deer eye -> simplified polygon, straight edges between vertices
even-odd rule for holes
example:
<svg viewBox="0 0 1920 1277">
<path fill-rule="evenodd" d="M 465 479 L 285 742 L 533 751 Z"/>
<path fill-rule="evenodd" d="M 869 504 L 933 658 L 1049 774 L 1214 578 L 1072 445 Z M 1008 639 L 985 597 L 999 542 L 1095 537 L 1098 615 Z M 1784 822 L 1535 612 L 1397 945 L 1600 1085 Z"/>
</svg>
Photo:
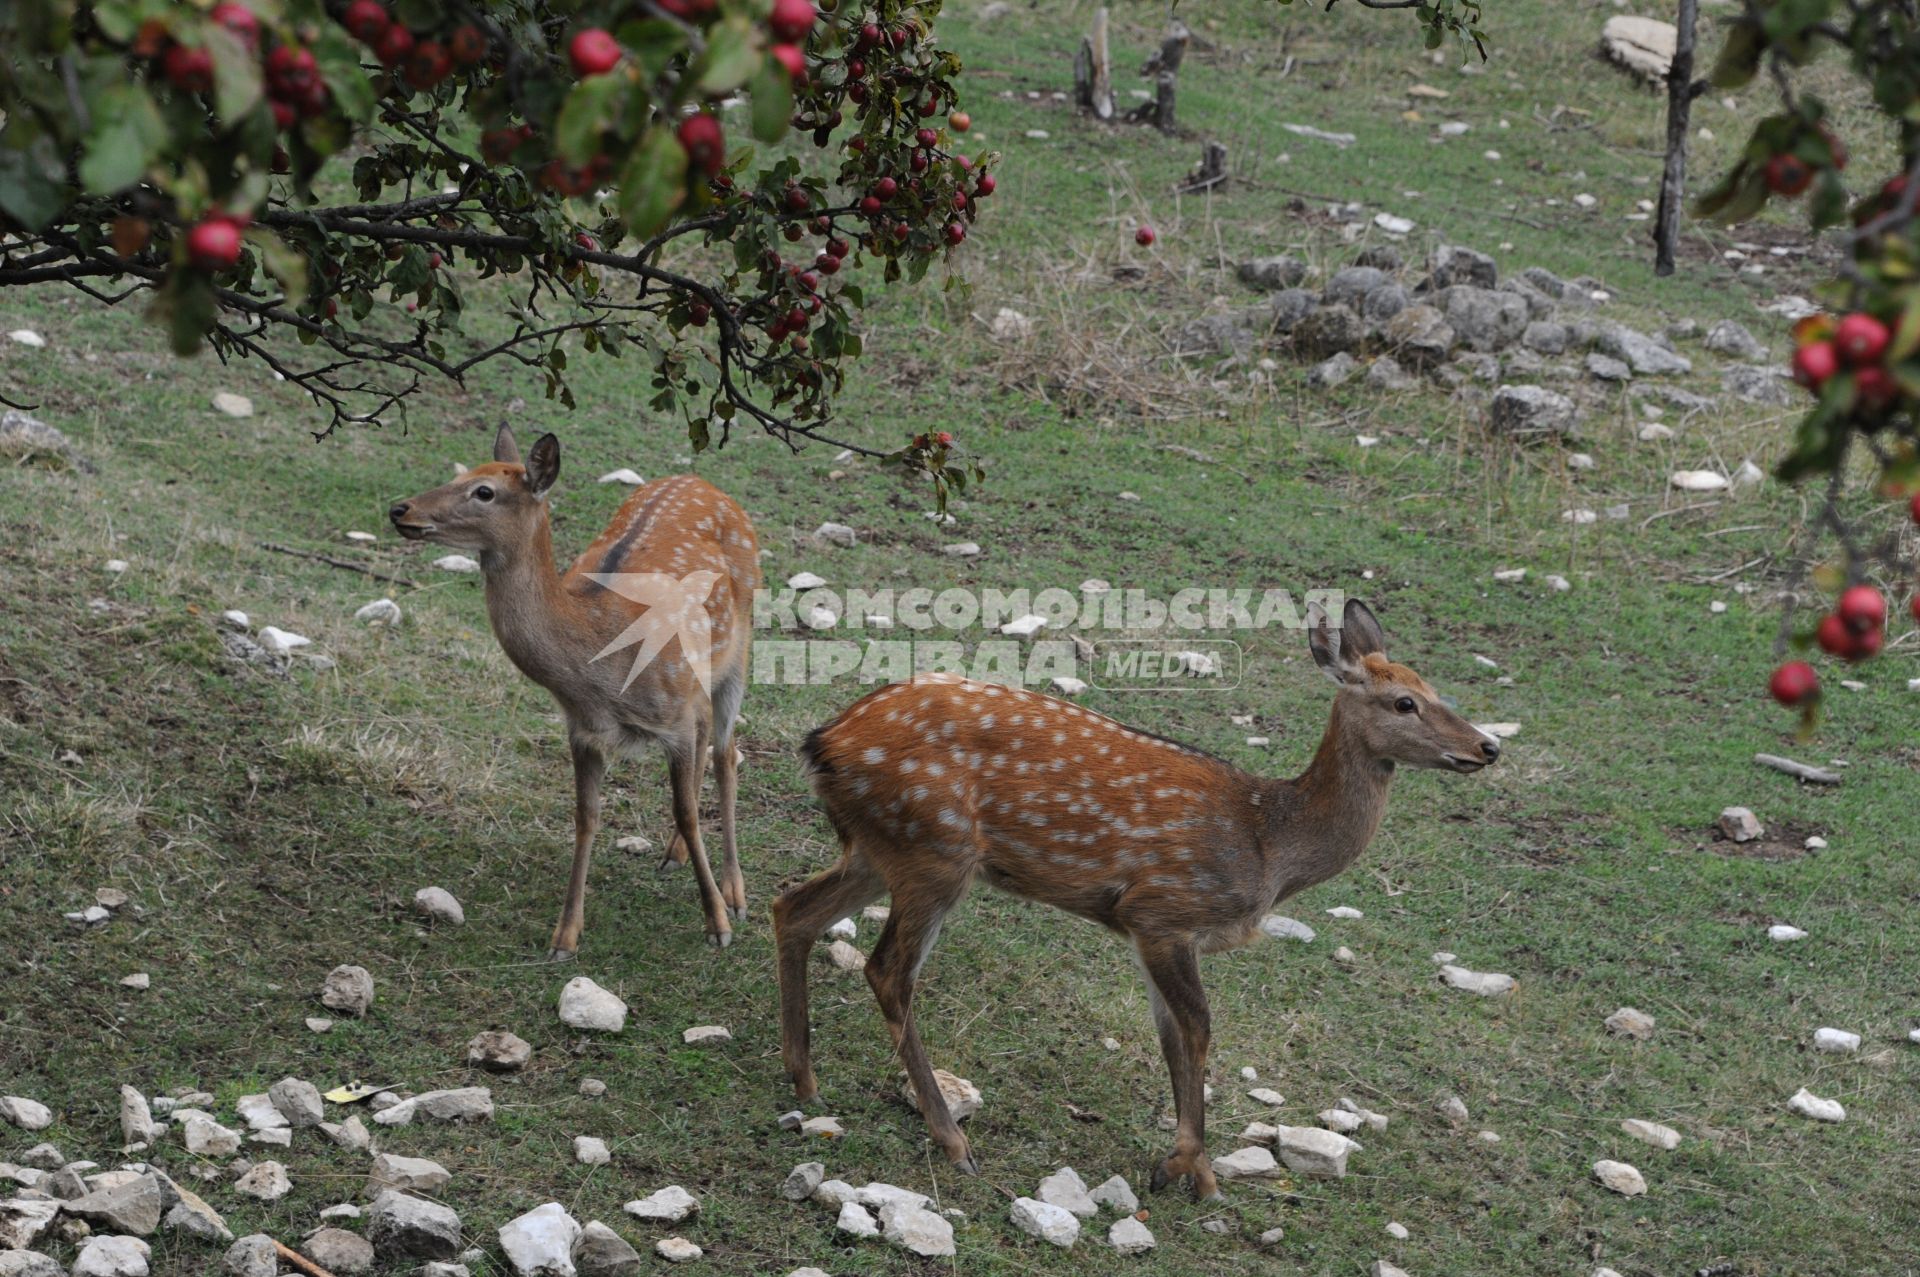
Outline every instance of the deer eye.
<svg viewBox="0 0 1920 1277">
<path fill-rule="evenodd" d="M 494 491 L 492 487 L 484 484 L 476 487 L 472 493 L 474 499 L 484 502 L 491 502 L 494 498 Z"/>
<path fill-rule="evenodd" d="M 1396 701 L 1395 706 L 1397 712 L 1404 714 L 1416 713 L 1418 706 L 1412 698 L 1403 696 Z"/>
</svg>

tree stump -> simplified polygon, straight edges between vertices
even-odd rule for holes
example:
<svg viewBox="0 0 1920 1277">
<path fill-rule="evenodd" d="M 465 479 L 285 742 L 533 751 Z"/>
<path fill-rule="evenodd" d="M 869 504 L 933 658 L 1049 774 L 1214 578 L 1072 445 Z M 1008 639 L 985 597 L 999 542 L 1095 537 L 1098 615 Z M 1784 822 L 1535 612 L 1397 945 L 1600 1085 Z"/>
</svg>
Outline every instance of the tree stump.
<svg viewBox="0 0 1920 1277">
<path fill-rule="evenodd" d="M 1075 59 L 1075 98 L 1078 105 L 1099 120 L 1111 120 L 1115 114 L 1108 37 L 1108 10 L 1103 7 L 1096 10 L 1090 34 L 1083 38 Z"/>
<path fill-rule="evenodd" d="M 1209 141 L 1204 144 L 1203 154 L 1200 164 L 1190 172 L 1177 189 L 1178 193 L 1189 194 L 1212 189 L 1226 180 L 1227 147 L 1215 141 Z"/>
<path fill-rule="evenodd" d="M 1176 130 L 1176 109 L 1177 75 L 1190 39 L 1190 30 L 1177 16 L 1170 23 L 1160 49 L 1147 60 L 1140 73 L 1155 79 L 1155 95 L 1153 100 L 1129 113 L 1128 120 L 1132 122 L 1150 122 L 1160 131 L 1170 133 Z"/>
</svg>

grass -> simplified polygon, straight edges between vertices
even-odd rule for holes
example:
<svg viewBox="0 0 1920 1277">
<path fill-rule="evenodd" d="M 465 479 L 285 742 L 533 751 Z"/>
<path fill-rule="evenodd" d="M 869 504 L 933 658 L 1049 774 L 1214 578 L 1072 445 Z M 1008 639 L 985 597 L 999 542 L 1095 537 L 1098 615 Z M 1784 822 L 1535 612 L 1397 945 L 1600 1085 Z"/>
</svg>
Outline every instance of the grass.
<svg viewBox="0 0 1920 1277">
<path fill-rule="evenodd" d="M 1656 280 L 1632 205 L 1657 167 L 1659 103 L 1590 58 L 1603 7 L 1516 2 L 1493 16 L 1497 57 L 1479 76 L 1428 63 L 1393 14 L 1222 14 L 1182 85 L 1190 140 L 1093 127 L 1027 92 L 1060 89 L 1085 10 L 949 20 L 974 75 L 977 130 L 1008 154 L 998 203 L 961 259 L 976 289 L 965 306 L 907 292 L 884 303 L 845 402 L 845 428 L 863 440 L 952 428 L 991 471 L 952 532 L 986 548 L 967 564 L 941 557 L 923 493 L 872 467 L 748 438 L 692 466 L 741 500 L 760 529 L 770 581 L 803 569 L 862 586 L 1071 587 L 1089 575 L 1165 597 L 1183 586 L 1345 588 L 1371 600 L 1404 658 L 1480 720 L 1522 723 L 1501 766 L 1477 777 L 1404 775 L 1375 846 L 1352 871 L 1281 906 L 1322 932 L 1312 946 L 1269 943 L 1206 961 L 1214 1022 L 1212 1149 L 1266 1110 L 1244 1097 L 1243 1065 L 1288 1097 L 1279 1120 L 1302 1124 L 1343 1094 L 1393 1117 L 1341 1180 L 1230 1186 L 1225 1207 L 1150 1196 L 1154 1273 L 1359 1273 L 1383 1257 L 1414 1273 L 1824 1273 L 1911 1273 L 1919 1067 L 1904 1037 L 1920 1010 L 1911 639 L 1895 643 L 1805 745 L 1761 695 L 1805 500 L 1771 484 L 1692 511 L 1664 489 L 1669 469 L 1777 456 L 1789 412 L 1738 404 L 1680 419 L 1671 443 L 1637 443 L 1638 392 L 1596 399 L 1582 441 L 1597 469 L 1487 439 L 1475 405 L 1436 394 L 1309 393 L 1291 360 L 1263 379 L 1151 358 L 1152 336 L 1237 289 L 1228 262 L 1286 248 L 1336 267 L 1357 247 L 1286 204 L 1294 190 L 1361 200 L 1420 220 L 1414 250 L 1442 237 L 1608 284 L 1627 319 L 1744 317 L 1775 291 L 1805 291 L 1811 268 L 1739 276 L 1698 248 L 1678 276 Z M 473 1239 L 547 1199 L 652 1245 L 619 1204 L 676 1181 L 703 1199 L 689 1235 L 717 1273 L 1099 1272 L 1112 1261 L 1094 1242 L 1060 1253 L 1012 1232 L 1005 1208 L 1060 1164 L 1136 1180 L 1165 1151 L 1168 1087 L 1135 973 L 1114 938 L 982 890 L 952 920 L 920 988 L 933 1058 L 986 1091 L 970 1132 L 984 1175 L 957 1179 L 930 1149 L 863 981 L 821 966 L 815 978 L 816 1067 L 848 1138 L 824 1150 L 784 1134 L 766 902 L 834 855 L 800 777 L 793 744 L 857 694 L 856 686 L 754 688 L 745 704 L 742 847 L 755 913 L 723 954 L 704 945 L 691 884 L 610 838 L 667 833 L 662 765 L 650 758 L 615 770 L 578 964 L 537 963 L 561 893 L 571 812 L 567 761 L 551 702 L 509 668 L 487 629 L 477 580 L 432 572 L 433 549 L 341 539 L 484 450 L 498 418 L 563 436 L 556 542 L 568 554 L 592 538 L 621 495 L 589 479 L 620 464 L 650 475 L 685 468 L 686 443 L 648 417 L 633 364 L 576 361 L 580 410 L 559 414 L 504 367 L 426 396 L 405 427 L 308 441 L 309 410 L 252 369 L 173 361 L 139 318 L 41 292 L 4 297 L 6 326 L 40 328 L 47 350 L 7 346 L 0 387 L 73 435 L 101 472 L 0 471 L 0 933 L 8 938 L 0 1027 L 0 1089 L 52 1103 L 67 1154 L 114 1162 L 116 1085 L 207 1087 L 225 1104 L 280 1077 L 494 1087 L 492 1128 L 394 1130 L 385 1148 L 440 1159 Z M 1318 738 L 1330 698 L 1294 631 L 1250 634 L 1244 685 L 1216 695 L 1088 694 L 1088 704 L 1270 774 L 1298 769 Z M 967 1212 L 951 1266 L 835 1239 L 830 1213 L 776 1197 L 787 1168 L 817 1156 L 841 1179 L 901 1182 Z M 235 1230 L 298 1240 L 323 1205 L 358 1196 L 364 1160 L 303 1137 L 288 1156 L 295 1191 L 271 1207 L 208 1188 Z M 312 636 L 335 667 L 278 680 L 222 660 L 211 620 L 228 607 Z M 359 558 L 419 580 L 397 632 L 359 629 L 351 609 L 389 587 L 259 548 L 264 539 Z M 556 1023 L 558 988 L 587 973 L 634 1006 L 623 1035 L 581 1039 Z M 328 968 L 365 964 L 380 988 L 372 1014 L 317 1036 L 301 1026 Z M 1227 139 L 1244 180 L 1206 201 L 1168 196 L 1207 135 Z M 467 1038 L 509 1027 L 538 1048 L 523 1074 L 478 1078 L 462 1065 Z M 1431 952 L 1519 978 L 1511 998 L 1482 1002 L 1437 986 Z M 1851 762 L 1839 789 L 1806 789 L 1749 761 L 1757 749 Z M 1706 831 L 1735 802 L 1769 825 L 1773 858 L 1729 855 Z M 429 882 L 465 902 L 465 928 L 426 929 L 406 905 Z M 1008 304 L 1040 321 L 1031 346 L 995 346 L 974 318 Z M 1159 8 L 1118 6 L 1121 68 L 1155 42 Z M 135 907 L 95 932 L 59 920 L 110 884 Z M 1614 1198 L 1589 1173 L 1603 1156 L 1641 1166 L 1650 1195 Z M 1783 1108 L 1800 1085 L 1847 1104 L 1844 1126 L 1809 1124 Z M 1650 1043 L 1608 1037 L 1601 1018 L 1628 1003 L 1659 1019 Z M 212 1251 L 160 1236 L 156 1273 L 206 1272 Z M 1663 1120 L 1686 1138 L 1665 1154 L 1620 1135 L 1623 1117 Z M 1866 1036 L 1857 1057 L 1814 1055 L 1812 1030 L 1830 1023 Z M 1703 99 L 1710 170 L 1743 116 Z M 825 518 L 860 527 L 858 549 L 814 550 L 804 535 Z M 1338 153 L 1280 132 L 1284 120 L 1356 133 Z M 234 422 L 205 407 L 220 388 L 251 393 L 259 415 Z M 1424 79 L 1453 95 L 1408 122 L 1405 86 Z M 611 1167 L 574 1165 L 574 1134 L 608 1138 Z M 1560 511 L 1619 503 L 1632 517 L 1575 527 Z M 728 1024 L 727 1048 L 686 1049 L 681 1029 Z M 1432 1109 L 1452 1092 L 1474 1116 L 1456 1133 Z M 1136 217 L 1161 229 L 1155 254 L 1130 246 Z M 1457 116 L 1474 131 L 1438 145 L 1432 121 Z M 1774 920 L 1812 933 L 1794 946 L 1764 939 Z"/>
</svg>

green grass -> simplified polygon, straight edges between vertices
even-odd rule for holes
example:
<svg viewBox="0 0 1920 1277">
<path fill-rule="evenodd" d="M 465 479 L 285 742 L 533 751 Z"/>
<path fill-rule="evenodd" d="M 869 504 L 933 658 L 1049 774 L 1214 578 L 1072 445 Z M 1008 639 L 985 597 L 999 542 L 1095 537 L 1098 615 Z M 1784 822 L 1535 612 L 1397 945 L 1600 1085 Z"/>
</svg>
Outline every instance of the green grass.
<svg viewBox="0 0 1920 1277">
<path fill-rule="evenodd" d="M 1609 284 L 1626 318 L 1736 316 L 1815 277 L 1786 267 L 1756 283 L 1705 260 L 1657 281 L 1631 205 L 1657 167 L 1659 103 L 1590 58 L 1603 9 L 1517 2 L 1492 14 L 1497 58 L 1477 77 L 1426 62 L 1405 26 L 1360 11 L 1224 17 L 1182 85 L 1189 139 L 1096 128 L 1024 93 L 1067 87 L 1067 53 L 1087 15 L 1021 11 L 988 26 L 952 14 L 950 39 L 974 66 L 977 129 L 1008 156 L 998 202 L 962 258 L 976 290 L 965 306 L 906 292 L 877 310 L 843 410 L 849 438 L 951 428 L 990 468 L 953 532 L 987 548 L 965 565 L 939 556 L 924 492 L 872 467 L 745 437 L 693 467 L 742 501 L 760 530 L 770 581 L 803 569 L 861 586 L 1072 587 L 1089 575 L 1163 596 L 1185 586 L 1346 588 L 1373 602 L 1403 658 L 1482 720 L 1522 723 L 1501 766 L 1475 777 L 1404 775 L 1374 848 L 1347 874 L 1281 906 L 1321 930 L 1313 946 L 1266 943 L 1206 961 L 1214 1025 L 1212 1150 L 1265 1111 L 1244 1097 L 1243 1064 L 1288 1097 L 1279 1120 L 1302 1124 L 1343 1094 L 1391 1116 L 1342 1181 L 1230 1186 L 1225 1207 L 1152 1195 L 1153 1273 L 1360 1273 L 1383 1257 L 1414 1273 L 1770 1273 L 1912 1273 L 1919 1067 L 1904 1037 L 1920 1010 L 1911 639 L 1865 671 L 1808 745 L 1762 694 L 1804 499 L 1771 485 L 1692 512 L 1664 490 L 1670 468 L 1777 456 L 1788 413 L 1742 405 L 1680 421 L 1672 443 L 1636 443 L 1637 399 L 1617 392 L 1589 412 L 1581 473 L 1555 448 L 1514 451 L 1484 437 L 1473 405 L 1432 394 L 1308 393 L 1292 361 L 1258 386 L 1146 359 L 1146 337 L 1239 290 L 1226 263 L 1251 249 L 1293 249 L 1337 267 L 1354 249 L 1285 207 L 1294 189 L 1364 200 L 1420 220 L 1415 250 L 1440 237 Z M 667 474 L 688 447 L 648 412 L 636 364 L 576 360 L 579 411 L 555 411 L 507 367 L 428 393 L 405 427 L 310 442 L 311 410 L 253 369 L 175 362 L 139 317 L 40 292 L 0 298 L 6 326 L 41 328 L 48 350 L 6 346 L 0 386 L 76 437 L 101 472 L 0 471 L 0 936 L 0 1091 L 44 1099 L 67 1154 L 114 1162 L 116 1085 L 206 1087 L 226 1103 L 279 1077 L 494 1087 L 492 1128 L 383 1131 L 384 1148 L 441 1159 L 475 1243 L 515 1213 L 554 1198 L 652 1247 L 619 1204 L 675 1181 L 699 1195 L 704 1271 L 878 1273 L 925 1269 L 882 1244 L 840 1245 L 828 1212 L 774 1194 L 790 1165 L 817 1156 L 841 1179 L 908 1184 L 965 1211 L 954 1272 L 1102 1272 L 1113 1260 L 1091 1239 L 1063 1254 L 1013 1233 L 1005 1208 L 1059 1165 L 1140 1181 L 1167 1146 L 1168 1087 L 1133 966 L 1119 941 L 1040 908 L 980 890 L 951 922 L 921 984 L 920 1017 L 934 1058 L 987 1092 L 970 1132 L 984 1175 L 957 1179 L 930 1149 L 862 979 L 816 972 L 815 1063 L 848 1139 L 825 1150 L 785 1134 L 766 902 L 834 855 L 800 776 L 793 745 L 860 689 L 755 687 L 745 704 L 742 847 L 754 912 L 725 953 L 705 946 L 691 882 L 610 846 L 620 833 L 666 836 L 664 766 L 650 757 L 615 770 L 578 964 L 538 964 L 562 889 L 571 811 L 566 755 L 552 703 L 510 668 L 488 632 L 477 580 L 432 572 L 433 548 L 345 543 L 344 529 L 379 530 L 385 505 L 481 458 L 497 419 L 564 438 L 555 541 L 566 555 L 588 542 L 621 496 L 590 478 L 618 465 Z M 1252 634 L 1244 686 L 1216 695 L 1088 694 L 1088 704 L 1270 774 L 1298 770 L 1318 738 L 1331 695 L 1294 632 Z M 323 1205 L 358 1196 L 364 1160 L 303 1136 L 287 1158 L 296 1190 L 271 1208 L 208 1187 L 234 1228 L 298 1242 Z M 227 607 L 312 636 L 337 666 L 277 680 L 223 662 L 211 621 Z M 351 609 L 391 587 L 259 548 L 264 539 L 359 559 L 422 580 L 396 633 L 357 628 Z M 633 1004 L 624 1034 L 583 1040 L 556 1023 L 558 988 L 587 973 Z M 1820 832 L 1828 851 L 1774 860 L 1720 854 L 1706 830 L 1731 803 L 1750 805 L 1785 845 Z M 338 961 L 367 965 L 380 987 L 372 1015 L 309 1034 L 318 983 Z M 1251 178 L 1204 202 L 1165 195 L 1205 136 L 1224 136 Z M 469 1076 L 463 1043 L 497 1025 L 535 1043 L 534 1064 L 506 1079 Z M 1838 790 L 1808 790 L 1750 763 L 1757 749 L 1852 763 Z M 1497 1003 L 1440 989 L 1430 952 L 1521 981 Z M 429 882 L 461 897 L 466 927 L 426 930 L 406 905 Z M 974 319 L 1007 304 L 1036 315 L 1032 346 L 996 347 Z M 137 907 L 85 934 L 59 920 L 110 884 Z M 1599 1157 L 1641 1166 L 1652 1192 L 1626 1201 L 1591 1182 Z M 1844 1126 L 1812 1125 L 1783 1108 L 1802 1084 L 1848 1105 Z M 1121 7 L 1122 70 L 1154 42 L 1159 8 Z M 1600 1020 L 1625 1003 L 1659 1018 L 1651 1043 L 1609 1038 Z M 157 1273 L 207 1272 L 213 1251 L 156 1238 Z M 1637 1115 L 1683 1131 L 1676 1153 L 1636 1146 L 1616 1129 Z M 1814 1055 L 1812 1030 L 1831 1023 L 1867 1037 L 1858 1058 Z M 812 550 L 803 536 L 825 518 L 860 527 L 859 549 Z M 1287 119 L 1360 135 L 1344 153 L 1278 132 Z M 231 422 L 205 406 L 219 388 L 251 393 L 260 415 Z M 1453 95 L 1410 124 L 1404 86 L 1424 79 Z M 1575 528 L 1559 512 L 1620 502 L 1633 516 Z M 574 1165 L 574 1134 L 614 1144 L 611 1167 Z M 731 1046 L 687 1050 L 682 1028 L 728 1024 Z M 1702 119 L 1729 145 L 1740 118 L 1706 99 Z M 1474 1113 L 1456 1133 L 1432 1109 L 1450 1091 Z M 1585 188 L 1605 199 L 1598 213 L 1542 204 Z M 1163 232 L 1154 255 L 1131 248 L 1135 215 Z M 1431 122 L 1458 115 L 1474 131 L 1434 145 Z M 1561 133 L 1541 126 L 1561 104 L 1592 114 Z M 1773 920 L 1813 933 L 1797 946 L 1766 941 Z M 1500 149 L 1503 188 L 1486 187 L 1485 148 Z M 0 1132 L 0 1159 L 39 1139 Z"/>
</svg>

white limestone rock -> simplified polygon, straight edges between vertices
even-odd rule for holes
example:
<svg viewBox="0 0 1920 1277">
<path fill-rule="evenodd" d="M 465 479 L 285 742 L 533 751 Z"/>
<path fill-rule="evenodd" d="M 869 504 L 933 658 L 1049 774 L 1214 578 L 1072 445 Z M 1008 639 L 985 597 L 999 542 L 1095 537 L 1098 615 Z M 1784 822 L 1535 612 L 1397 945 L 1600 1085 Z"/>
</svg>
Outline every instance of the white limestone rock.
<svg viewBox="0 0 1920 1277">
<path fill-rule="evenodd" d="M 1071 1166 L 1062 1168 L 1041 1181 L 1034 1196 L 1040 1201 L 1066 1210 L 1079 1217 L 1092 1217 L 1098 1213 L 1098 1206 L 1090 1195 L 1084 1181 Z"/>
<path fill-rule="evenodd" d="M 628 1008 L 624 1001 L 586 976 L 576 976 L 563 987 L 558 1006 L 559 1019 L 567 1026 L 588 1031 L 618 1033 L 624 1029 Z"/>
<path fill-rule="evenodd" d="M 1119 1214 L 1130 1215 L 1139 1210 L 1139 1203 L 1137 1196 L 1124 1176 L 1116 1174 L 1089 1191 L 1089 1197 L 1095 1203 Z"/>
<path fill-rule="evenodd" d="M 1838 1123 L 1845 1120 L 1845 1109 L 1839 1101 L 1816 1096 L 1803 1087 L 1790 1098 L 1788 1105 L 1793 1112 L 1814 1120 L 1831 1123 Z"/>
<path fill-rule="evenodd" d="M 515 1272 L 524 1277 L 574 1277 L 576 1269 L 572 1259 L 573 1247 L 581 1232 L 581 1226 L 561 1204 L 550 1201 L 498 1227 L 497 1235 L 503 1251 Z"/>
<path fill-rule="evenodd" d="M 1621 1124 L 1621 1130 L 1630 1137 L 1658 1148 L 1670 1151 L 1678 1147 L 1681 1139 L 1680 1133 L 1672 1128 L 1659 1123 L 1641 1119 L 1626 1119 Z"/>
<path fill-rule="evenodd" d="M 1280 1173 L 1280 1167 L 1273 1154 L 1269 1149 L 1259 1146 L 1243 1147 L 1223 1156 L 1212 1158 L 1212 1167 L 1216 1175 L 1223 1180 L 1276 1178 Z"/>
<path fill-rule="evenodd" d="M 699 1200 L 679 1185 L 669 1185 L 644 1198 L 626 1203 L 623 1209 L 637 1218 L 655 1222 L 678 1223 L 697 1213 L 700 1208 Z"/>
<path fill-rule="evenodd" d="M 949 1220 L 929 1210 L 904 1203 L 895 1203 L 882 1208 L 880 1220 L 883 1238 L 895 1246 L 920 1256 L 932 1258 L 953 1256 L 956 1252 L 952 1225 Z"/>
<path fill-rule="evenodd" d="M 1071 1248 L 1079 1238 L 1080 1226 L 1078 1217 L 1064 1208 L 1028 1197 L 1020 1197 L 1015 1200 L 1010 1211 L 1010 1219 L 1014 1226 L 1024 1233 L 1062 1248 Z"/>
<path fill-rule="evenodd" d="M 1107 1240 L 1119 1255 L 1132 1256 L 1145 1253 L 1155 1247 L 1156 1239 L 1144 1223 L 1130 1215 L 1114 1221 L 1109 1231 Z"/>
<path fill-rule="evenodd" d="M 867 1209 L 856 1202 L 848 1201 L 842 1204 L 835 1225 L 837 1230 L 857 1238 L 871 1238 L 879 1235 L 879 1225 Z"/>
<path fill-rule="evenodd" d="M 1595 1162 L 1592 1169 L 1595 1177 L 1603 1186 L 1616 1193 L 1630 1197 L 1644 1195 L 1647 1191 L 1647 1184 L 1639 1171 L 1629 1164 L 1604 1159 Z"/>
<path fill-rule="evenodd" d="M 1518 984 L 1511 975 L 1502 973 L 1478 972 L 1450 964 L 1439 967 L 1438 978 L 1449 987 L 1483 997 L 1498 997 L 1510 993 Z"/>
<path fill-rule="evenodd" d="M 432 920 L 453 925 L 463 925 L 465 920 L 464 910 L 460 902 L 447 890 L 438 886 L 427 886 L 416 891 L 412 899 L 413 909 L 418 913 Z"/>
</svg>

